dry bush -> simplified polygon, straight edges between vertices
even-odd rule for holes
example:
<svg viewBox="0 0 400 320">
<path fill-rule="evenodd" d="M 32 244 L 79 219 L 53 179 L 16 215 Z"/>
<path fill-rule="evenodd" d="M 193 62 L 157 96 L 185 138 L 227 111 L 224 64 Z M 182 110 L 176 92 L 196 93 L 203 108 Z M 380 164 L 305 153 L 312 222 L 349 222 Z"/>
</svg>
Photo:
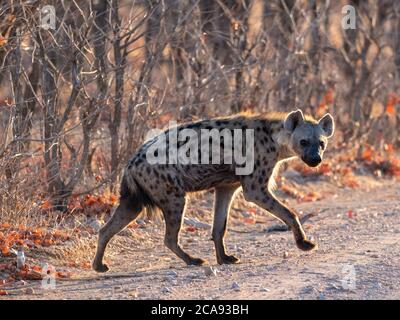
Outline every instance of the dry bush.
<svg viewBox="0 0 400 320">
<path fill-rule="evenodd" d="M 120 174 L 127 160 L 141 143 L 149 129 L 164 126 L 171 120 L 185 121 L 219 115 L 228 115 L 242 110 L 261 111 L 302 109 L 316 116 L 329 111 L 335 116 L 339 128 L 335 147 L 354 146 L 362 153 L 364 144 L 378 148 L 400 145 L 396 128 L 399 124 L 400 82 L 400 2 L 392 0 L 345 1 L 261 0 L 228 1 L 200 0 L 128 1 L 116 0 L 64 1 L 48 0 L 46 4 L 54 5 L 56 14 L 56 30 L 40 28 L 40 13 L 44 1 L 3 1 L 0 7 L 0 220 L 5 220 L 12 211 L 15 218 L 36 215 L 50 206 L 63 211 L 70 209 L 71 201 L 82 195 L 116 191 Z M 342 6 L 351 3 L 357 11 L 357 29 L 345 30 L 341 28 Z"/>
</svg>

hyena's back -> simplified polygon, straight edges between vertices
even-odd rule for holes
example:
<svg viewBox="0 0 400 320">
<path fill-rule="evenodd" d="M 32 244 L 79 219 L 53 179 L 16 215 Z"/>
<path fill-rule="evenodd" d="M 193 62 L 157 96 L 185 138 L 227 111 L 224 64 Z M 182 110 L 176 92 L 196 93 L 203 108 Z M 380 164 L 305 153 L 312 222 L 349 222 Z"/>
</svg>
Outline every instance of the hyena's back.
<svg viewBox="0 0 400 320">
<path fill-rule="evenodd" d="M 245 154 L 246 147 L 245 130 L 254 130 L 254 136 L 255 140 L 261 140 L 261 146 L 270 142 L 270 136 L 274 128 L 280 125 L 280 120 L 275 119 L 269 120 L 263 118 L 240 116 L 232 118 L 224 118 L 212 120 L 206 120 L 188 124 L 181 125 L 177 127 L 177 132 L 186 129 L 190 129 L 195 131 L 200 135 L 201 129 L 210 130 L 230 130 L 232 141 L 228 144 L 222 135 L 219 145 L 221 158 L 217 164 L 212 164 L 212 160 L 210 155 L 208 164 L 193 164 L 169 163 L 168 157 L 170 130 L 165 131 L 167 152 L 166 150 L 167 159 L 166 164 L 152 164 L 147 161 L 147 153 L 150 147 L 157 141 L 157 137 L 144 144 L 132 158 L 125 170 L 124 174 L 130 181 L 130 177 L 137 181 L 157 203 L 157 198 L 168 195 L 173 192 L 189 192 L 205 190 L 223 185 L 240 185 L 240 176 L 234 173 L 237 166 L 234 158 L 230 164 L 225 164 L 223 157 L 225 147 L 234 147 L 234 129 L 240 129 L 243 133 L 242 150 Z M 211 154 L 211 149 L 215 150 L 215 146 L 210 143 L 209 148 Z M 266 147 L 265 153 L 269 153 L 273 151 Z M 185 142 L 178 142 L 178 149 L 181 145 Z M 257 153 L 263 153 L 259 150 L 256 150 Z M 265 154 L 264 160 L 268 159 Z M 198 154 L 202 155 L 200 149 Z"/>
<path fill-rule="evenodd" d="M 157 198 L 169 195 L 174 192 L 188 192 L 206 190 L 220 185 L 235 184 L 239 185 L 239 179 L 235 172 L 236 164 L 234 160 L 229 164 L 224 164 L 223 159 L 224 137 L 221 138 L 218 148 L 220 148 L 220 161 L 216 164 L 212 164 L 211 152 L 215 146 L 210 143 L 209 147 L 210 153 L 208 164 L 192 164 L 170 163 L 168 156 L 170 130 L 165 132 L 166 139 L 166 147 L 167 163 L 155 164 L 147 162 L 147 153 L 150 147 L 157 141 L 157 137 L 144 144 L 132 158 L 125 170 L 124 176 L 129 177 L 133 177 L 150 195 L 157 202 Z M 239 117 L 233 120 L 222 119 L 214 120 L 206 120 L 177 127 L 178 134 L 181 130 L 188 129 L 196 131 L 200 135 L 201 129 L 209 130 L 216 129 L 226 130 L 243 129 L 251 129 L 252 125 L 243 117 Z M 178 142 L 178 148 L 186 142 Z M 199 150 L 199 162 L 201 159 L 201 150 Z M 234 135 L 232 130 L 231 136 L 233 140 Z"/>
</svg>

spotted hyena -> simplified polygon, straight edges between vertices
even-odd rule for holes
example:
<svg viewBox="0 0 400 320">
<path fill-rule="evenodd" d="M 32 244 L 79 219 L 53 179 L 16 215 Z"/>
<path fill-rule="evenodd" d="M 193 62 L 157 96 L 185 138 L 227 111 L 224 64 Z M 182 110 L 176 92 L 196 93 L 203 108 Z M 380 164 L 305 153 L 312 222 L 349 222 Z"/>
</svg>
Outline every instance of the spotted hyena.
<svg viewBox="0 0 400 320">
<path fill-rule="evenodd" d="M 100 231 L 96 255 L 93 264 L 94 271 L 106 272 L 108 268 L 102 261 L 106 246 L 110 239 L 136 218 L 144 207 L 156 207 L 162 210 L 166 223 L 165 245 L 189 265 L 202 265 L 204 260 L 190 255 L 181 248 L 178 240 L 184 212 L 187 193 L 211 189 L 215 190 L 214 220 L 212 234 L 218 264 L 237 263 L 240 259 L 226 253 L 224 242 L 229 210 L 235 192 L 241 187 L 245 199 L 256 204 L 287 224 L 293 233 L 298 248 L 307 251 L 314 249 L 317 245 L 308 240 L 296 214 L 276 199 L 272 193 L 272 186 L 274 182 L 274 176 L 280 163 L 291 158 L 298 157 L 309 166 L 314 167 L 320 164 L 328 139 L 332 136 L 334 129 L 334 122 L 331 115 L 327 114 L 318 121 L 308 116 L 304 116 L 300 109 L 287 114 L 279 113 L 263 115 L 238 115 L 231 117 L 214 119 L 179 125 L 148 141 L 141 147 L 129 162 L 124 172 L 120 193 L 120 204 L 111 218 Z M 245 153 L 248 149 L 253 151 L 246 158 L 246 163 L 235 157 L 226 157 L 227 152 L 238 147 Z M 208 131 L 224 132 L 216 143 L 208 134 L 205 140 L 201 137 Z M 192 155 L 191 161 L 181 156 L 182 149 L 187 157 Z M 163 161 L 154 162 L 154 158 L 160 157 L 163 152 Z M 172 152 L 174 143 L 175 141 L 179 152 Z M 209 146 L 212 152 L 207 153 L 203 146 Z M 164 148 L 158 146 L 161 140 L 164 144 Z M 187 139 L 199 135 L 197 140 Z M 203 162 L 205 153 L 208 163 Z M 215 152 L 218 159 L 212 158 Z M 238 139 L 233 139 L 237 132 Z M 190 144 L 189 140 L 196 142 Z"/>
</svg>

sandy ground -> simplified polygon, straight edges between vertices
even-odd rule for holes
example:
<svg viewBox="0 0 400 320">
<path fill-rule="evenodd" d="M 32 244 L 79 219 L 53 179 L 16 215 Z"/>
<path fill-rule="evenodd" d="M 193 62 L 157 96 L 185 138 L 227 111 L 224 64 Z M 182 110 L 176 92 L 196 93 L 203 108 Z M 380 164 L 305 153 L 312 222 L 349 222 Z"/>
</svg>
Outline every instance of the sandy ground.
<svg viewBox="0 0 400 320">
<path fill-rule="evenodd" d="M 319 245 L 318 251 L 306 253 L 297 250 L 291 232 L 268 232 L 267 228 L 280 223 L 260 210 L 255 211 L 256 223 L 245 223 L 246 208 L 239 200 L 234 203 L 226 241 L 228 252 L 240 256 L 241 262 L 236 265 L 216 265 L 213 244 L 210 240 L 211 230 L 203 229 L 193 232 L 185 230 L 181 233 L 181 242 L 186 250 L 195 256 L 208 259 L 207 267 L 188 267 L 163 245 L 163 223 L 151 224 L 139 229 L 128 229 L 117 235 L 108 249 L 106 260 L 111 269 L 107 274 L 97 274 L 90 270 L 75 270 L 72 279 L 56 280 L 56 290 L 43 290 L 40 281 L 29 281 L 24 284 L 18 283 L 6 288 L 9 294 L 0 299 L 400 299 L 400 184 L 392 181 L 386 181 L 368 188 L 350 189 L 325 189 L 325 184 L 308 181 L 303 188 L 315 188 L 326 193 L 321 201 L 298 203 L 294 200 L 289 200 L 289 205 L 302 213 L 318 213 L 304 224 L 307 234 L 315 238 Z M 190 206 L 187 215 L 202 211 L 206 222 L 211 223 L 210 211 L 212 196 L 208 194 Z M 94 235 L 90 240 L 92 249 L 97 239 Z M 216 271 L 216 275 L 207 271 L 210 265 Z M 88 259 L 92 258 L 94 249 L 87 252 Z"/>
</svg>

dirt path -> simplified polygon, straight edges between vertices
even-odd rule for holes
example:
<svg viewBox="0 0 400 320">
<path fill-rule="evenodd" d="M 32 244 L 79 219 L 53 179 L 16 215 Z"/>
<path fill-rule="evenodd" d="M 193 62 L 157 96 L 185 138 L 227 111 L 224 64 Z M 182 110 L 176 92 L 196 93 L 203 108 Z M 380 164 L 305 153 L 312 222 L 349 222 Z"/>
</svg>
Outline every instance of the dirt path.
<svg viewBox="0 0 400 320">
<path fill-rule="evenodd" d="M 205 267 L 187 267 L 163 246 L 163 226 L 149 226 L 143 229 L 129 230 L 118 236 L 109 249 L 107 261 L 112 270 L 105 275 L 99 275 L 91 271 L 83 271 L 75 275 L 79 279 L 57 280 L 56 290 L 42 290 L 40 282 L 29 282 L 23 286 L 18 285 L 7 289 L 10 294 L 6 299 L 176 299 L 400 299 L 400 184 L 386 183 L 385 188 L 375 188 L 368 191 L 342 190 L 320 201 L 297 204 L 292 201 L 289 205 L 306 213 L 314 212 L 319 214 L 304 225 L 309 236 L 316 237 L 320 249 L 311 253 L 300 252 L 295 246 L 291 232 L 267 232 L 266 228 L 278 222 L 263 215 L 256 218 L 267 223 L 245 224 L 233 218 L 229 225 L 230 230 L 226 240 L 228 251 L 241 256 L 241 264 L 216 266 L 212 241 L 209 240 L 211 231 L 182 232 L 183 247 L 194 255 L 205 258 L 217 271 L 217 275 L 206 275 Z M 26 287 L 32 287 L 35 294 L 25 295 Z M 346 276 L 354 281 L 343 287 Z"/>
</svg>

